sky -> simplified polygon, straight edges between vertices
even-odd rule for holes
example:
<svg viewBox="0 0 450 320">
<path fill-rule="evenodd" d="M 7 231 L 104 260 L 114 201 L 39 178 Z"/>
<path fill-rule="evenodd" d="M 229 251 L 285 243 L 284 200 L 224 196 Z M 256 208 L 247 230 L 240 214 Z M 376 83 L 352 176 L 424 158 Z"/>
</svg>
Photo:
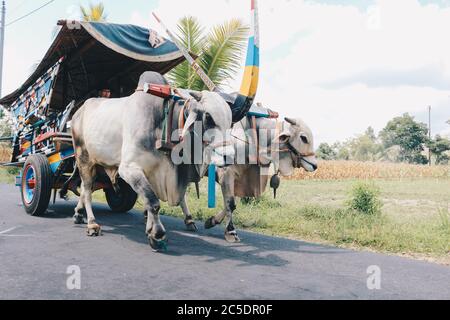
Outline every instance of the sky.
<svg viewBox="0 0 450 320">
<path fill-rule="evenodd" d="M 306 121 L 314 132 L 316 143 L 342 141 L 362 133 L 371 125 L 378 132 L 394 117 L 407 112 L 414 115 L 418 121 L 428 122 L 428 106 L 432 106 L 432 133 L 450 135 L 450 127 L 446 122 L 450 117 L 450 0 L 260 0 L 261 54 L 261 76 L 257 100 L 286 116 L 301 118 Z M 27 18 L 6 28 L 3 94 L 9 93 L 22 84 L 30 74 L 32 65 L 41 59 L 51 43 L 53 30 L 57 20 L 62 18 L 79 19 L 79 4 L 87 5 L 90 1 L 56 0 L 55 2 Z M 150 15 L 155 10 L 173 31 L 178 19 L 186 15 L 196 16 L 207 28 L 238 16 L 249 24 L 250 18 L 249 0 L 158 0 L 104 0 L 109 22 L 138 24 L 164 33 Z M 44 4 L 47 0 L 7 0 L 7 23 Z M 236 79 L 229 83 L 229 91 L 237 91 L 242 75 L 238 74 Z"/>
</svg>

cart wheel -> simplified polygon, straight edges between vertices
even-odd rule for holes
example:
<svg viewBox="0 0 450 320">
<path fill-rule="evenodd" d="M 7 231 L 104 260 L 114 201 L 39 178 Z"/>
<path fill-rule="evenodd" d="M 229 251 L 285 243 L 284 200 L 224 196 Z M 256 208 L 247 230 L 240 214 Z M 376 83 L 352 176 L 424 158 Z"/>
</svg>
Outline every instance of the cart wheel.
<svg viewBox="0 0 450 320">
<path fill-rule="evenodd" d="M 48 207 L 50 200 L 52 188 L 52 178 L 53 174 L 50 167 L 46 156 L 38 154 L 40 155 L 33 155 L 29 156 L 24 166 L 21 184 L 21 191 L 22 201 L 26 212 L 33 216 L 38 216 L 45 213 Z"/>
<path fill-rule="evenodd" d="M 130 211 L 135 205 L 138 197 L 135 191 L 123 180 L 120 178 L 118 182 L 120 190 L 117 194 L 113 188 L 104 189 L 105 194 L 107 202 L 112 211 L 118 213 L 124 213 Z"/>
</svg>

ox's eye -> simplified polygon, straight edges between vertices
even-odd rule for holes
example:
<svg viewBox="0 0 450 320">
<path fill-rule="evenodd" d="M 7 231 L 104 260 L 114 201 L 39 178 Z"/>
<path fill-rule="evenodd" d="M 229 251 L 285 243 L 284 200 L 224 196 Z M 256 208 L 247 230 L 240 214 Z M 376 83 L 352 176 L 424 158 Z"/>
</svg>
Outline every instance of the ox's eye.
<svg viewBox="0 0 450 320">
<path fill-rule="evenodd" d="M 302 141 L 304 144 L 308 144 L 309 142 L 308 137 L 304 135 L 302 135 L 300 136 Z"/>
<path fill-rule="evenodd" d="M 206 113 L 205 116 L 205 124 L 207 128 L 214 128 L 216 126 L 215 122 L 212 117 L 209 113 Z"/>
</svg>

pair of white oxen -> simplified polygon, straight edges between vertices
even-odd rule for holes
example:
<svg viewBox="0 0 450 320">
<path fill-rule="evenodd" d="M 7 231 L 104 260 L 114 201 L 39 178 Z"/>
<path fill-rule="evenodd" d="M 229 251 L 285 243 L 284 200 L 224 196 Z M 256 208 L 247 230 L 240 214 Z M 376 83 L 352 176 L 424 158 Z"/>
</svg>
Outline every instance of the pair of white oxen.
<svg viewBox="0 0 450 320">
<path fill-rule="evenodd" d="M 102 166 L 114 185 L 117 185 L 118 177 L 126 181 L 142 199 L 147 217 L 146 231 L 151 247 L 157 251 L 165 248 L 167 239 L 166 231 L 160 220 L 160 201 L 168 202 L 172 206 L 180 206 L 185 216 L 185 223 L 189 231 L 197 230 L 186 201 L 187 186 L 205 176 L 209 165 L 213 164 L 219 167 L 216 179 L 221 184 L 224 201 L 224 210 L 208 220 L 204 226 L 209 229 L 221 223 L 226 218 L 225 239 L 230 242 L 240 241 L 233 223 L 232 215 L 236 207 L 235 197 L 249 197 L 260 196 L 267 184 L 267 176 L 261 174 L 262 162 L 251 164 L 249 154 L 243 163 L 229 165 L 229 159 L 234 159 L 236 154 L 249 153 L 251 140 L 245 132 L 252 128 L 246 118 L 233 126 L 231 109 L 224 99 L 217 93 L 207 91 L 199 92 L 187 92 L 188 108 L 183 108 L 181 104 L 176 104 L 174 110 L 175 115 L 184 112 L 187 116 L 184 127 L 180 133 L 183 140 L 181 146 L 193 136 L 198 135 L 196 128 L 201 128 L 200 148 L 202 155 L 200 162 L 175 164 L 172 157 L 156 149 L 156 143 L 162 132 L 164 113 L 164 99 L 137 90 L 132 96 L 116 99 L 89 99 L 75 114 L 72 119 L 72 132 L 77 164 L 82 182 L 79 202 L 75 210 L 75 223 L 83 223 L 82 209 L 86 209 L 88 235 L 97 237 L 101 232 L 101 227 L 96 221 L 92 208 L 92 191 L 97 169 Z M 310 172 L 317 170 L 317 162 L 314 155 L 313 136 L 307 125 L 300 119 L 286 119 L 282 122 L 270 119 L 258 118 L 256 125 L 258 131 L 267 133 L 267 141 L 264 166 L 273 165 L 276 174 L 284 176 L 292 175 L 295 169 L 301 167 Z M 153 73 L 146 73 L 141 76 L 140 87 L 150 77 L 153 83 L 167 83 L 163 76 Z M 189 153 L 192 148 L 185 148 L 182 152 Z"/>
</svg>

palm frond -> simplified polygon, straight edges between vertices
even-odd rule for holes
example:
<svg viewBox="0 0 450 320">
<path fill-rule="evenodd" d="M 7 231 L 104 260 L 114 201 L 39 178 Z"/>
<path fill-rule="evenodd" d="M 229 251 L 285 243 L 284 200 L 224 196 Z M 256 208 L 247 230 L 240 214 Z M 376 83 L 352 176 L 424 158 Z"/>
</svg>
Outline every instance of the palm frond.
<svg viewBox="0 0 450 320">
<path fill-rule="evenodd" d="M 215 84 L 220 88 L 236 75 L 237 71 L 241 68 L 241 61 L 247 38 L 249 29 L 240 19 L 233 19 L 228 22 L 214 27 L 206 38 L 205 44 L 208 45 L 203 49 L 203 53 L 200 58 L 199 64 Z M 198 87 L 198 90 L 203 90 L 207 88 L 197 76 L 194 86 Z"/>
<path fill-rule="evenodd" d="M 200 55 L 205 42 L 204 29 L 195 17 L 187 16 L 179 20 L 178 27 L 177 40 L 192 53 L 196 55 Z M 195 81 L 196 74 L 192 69 L 188 62 L 184 62 L 169 72 L 169 80 L 177 87 L 188 89 L 196 89 L 193 85 Z"/>
<path fill-rule="evenodd" d="M 80 9 L 82 17 L 83 20 L 86 21 L 87 21 L 88 17 L 89 19 L 89 14 L 86 8 L 85 8 L 81 5 L 80 4 Z"/>
<path fill-rule="evenodd" d="M 89 9 L 84 8 L 86 7 L 80 6 L 80 10 L 82 15 L 82 19 L 85 21 L 101 22 L 106 20 L 107 19 L 107 15 L 105 13 L 105 9 L 104 5 L 101 2 L 97 4 L 96 5 L 92 4 L 89 5 Z"/>
</svg>

